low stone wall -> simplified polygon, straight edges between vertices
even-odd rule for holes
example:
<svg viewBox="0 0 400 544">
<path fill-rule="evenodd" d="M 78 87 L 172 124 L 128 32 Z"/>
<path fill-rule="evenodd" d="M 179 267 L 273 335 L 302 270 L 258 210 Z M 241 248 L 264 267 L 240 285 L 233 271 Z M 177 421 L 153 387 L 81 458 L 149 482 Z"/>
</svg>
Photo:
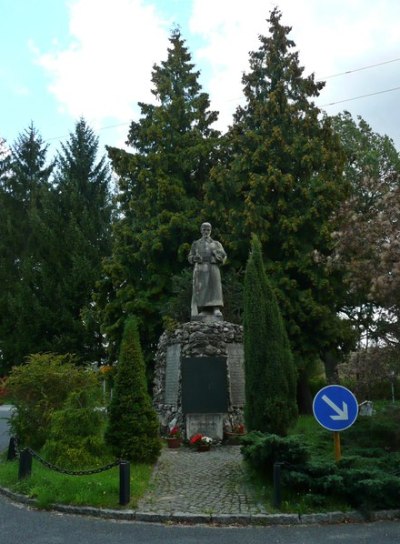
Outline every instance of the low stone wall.
<svg viewBox="0 0 400 544">
<path fill-rule="evenodd" d="M 182 359 L 190 357 L 219 357 L 226 358 L 229 395 L 228 411 L 224 416 L 224 426 L 231 426 L 243 422 L 244 390 L 243 330 L 242 326 L 224 321 L 212 321 L 206 322 L 192 321 L 180 325 L 175 330 L 164 332 L 160 338 L 155 359 L 155 372 L 153 394 L 154 404 L 158 414 L 162 431 L 166 430 L 171 423 L 178 424 L 183 430 L 185 426 L 184 414 L 182 412 L 182 384 L 181 363 Z"/>
</svg>

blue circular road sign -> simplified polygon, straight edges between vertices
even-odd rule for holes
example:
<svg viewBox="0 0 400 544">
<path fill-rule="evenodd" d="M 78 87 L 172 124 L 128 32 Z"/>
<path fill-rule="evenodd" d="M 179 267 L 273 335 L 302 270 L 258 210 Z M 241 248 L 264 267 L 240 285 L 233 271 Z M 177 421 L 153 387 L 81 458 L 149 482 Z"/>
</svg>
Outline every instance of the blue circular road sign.
<svg viewBox="0 0 400 544">
<path fill-rule="evenodd" d="M 356 398 L 352 392 L 343 386 L 335 385 L 323 387 L 316 395 L 313 402 L 313 410 L 314 416 L 320 425 L 325 428 L 332 431 L 341 431 L 350 427 L 356 420 L 358 413 L 358 403 Z"/>
</svg>

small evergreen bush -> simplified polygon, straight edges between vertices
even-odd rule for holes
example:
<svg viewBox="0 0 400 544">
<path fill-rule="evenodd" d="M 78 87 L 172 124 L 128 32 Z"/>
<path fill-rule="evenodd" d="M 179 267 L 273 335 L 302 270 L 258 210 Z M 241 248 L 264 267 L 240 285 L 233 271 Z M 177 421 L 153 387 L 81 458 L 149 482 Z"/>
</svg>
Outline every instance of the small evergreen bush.
<svg viewBox="0 0 400 544">
<path fill-rule="evenodd" d="M 321 463 L 310 463 L 294 468 L 289 467 L 282 470 L 282 483 L 289 491 L 316 496 L 335 497 L 353 507 L 367 510 L 398 507 L 400 499 L 400 477 L 383 472 L 377 468 L 368 467 L 360 468 L 349 468 L 341 463 L 337 464 L 320 462 Z"/>
<path fill-rule="evenodd" d="M 42 450 L 42 454 L 46 459 L 54 464 L 64 468 L 91 468 L 104 464 L 110 459 L 103 438 L 105 422 L 104 414 L 98 409 L 98 403 L 94 391 L 84 390 L 71 393 L 62 409 L 53 413 L 51 417 L 49 436 Z"/>
<path fill-rule="evenodd" d="M 292 465 L 304 464 L 309 459 L 309 454 L 300 437 L 292 436 L 286 437 L 282 437 L 272 434 L 266 434 L 256 431 L 254 431 L 242 437 L 242 446 L 241 451 L 245 459 L 254 469 L 261 469 L 263 473 L 267 475 L 272 473 L 273 466 L 275 462 L 280 462 Z"/>
<path fill-rule="evenodd" d="M 285 437 L 257 432 L 251 432 L 242 439 L 242 451 L 244 458 L 257 472 L 261 478 L 266 478 L 271 482 L 274 462 L 283 462 L 281 474 L 282 487 L 290 496 L 296 495 L 305 498 L 305 504 L 311 507 L 324 507 L 330 500 L 335 499 L 352 507 L 368 510 L 370 509 L 397 508 L 400 503 L 400 479 L 399 475 L 400 453 L 389 453 L 380 448 L 372 448 L 365 450 L 368 455 L 355 455 L 355 449 L 351 449 L 351 455 L 336 463 L 322 459 L 311 459 L 310 452 L 304 444 L 304 436 L 293 436 Z M 362 448 L 358 448 L 361 454 L 365 451 Z M 373 442 L 373 436 L 370 436 L 370 443 Z"/>
<path fill-rule="evenodd" d="M 156 461 L 161 450 L 161 442 L 159 436 L 159 423 L 149 395 L 147 389 L 145 366 L 140 345 L 138 329 L 136 319 L 132 317 L 127 319 L 124 330 L 115 379 L 115 384 L 109 410 L 109 420 L 105 435 L 106 442 L 117 457 L 137 462 L 152 463 Z"/>
<path fill-rule="evenodd" d="M 369 510 L 374 509 L 397 508 L 400 503 L 400 478 L 395 475 L 390 475 L 379 470 L 373 469 L 350 469 L 342 471 L 345 490 L 345 496 L 347 500 L 352 506 Z"/>
</svg>

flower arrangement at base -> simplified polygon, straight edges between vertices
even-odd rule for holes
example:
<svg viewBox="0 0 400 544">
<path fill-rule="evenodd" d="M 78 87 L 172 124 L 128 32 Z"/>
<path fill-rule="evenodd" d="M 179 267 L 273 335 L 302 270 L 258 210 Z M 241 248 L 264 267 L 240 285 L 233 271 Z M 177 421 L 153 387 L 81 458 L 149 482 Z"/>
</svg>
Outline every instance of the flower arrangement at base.
<svg viewBox="0 0 400 544">
<path fill-rule="evenodd" d="M 200 433 L 197 433 L 191 437 L 189 441 L 190 445 L 194 446 L 196 447 L 198 451 L 209 451 L 211 447 L 213 441 L 212 438 L 211 438 Z"/>
<path fill-rule="evenodd" d="M 180 428 L 176 425 L 171 428 L 170 428 L 167 436 L 166 437 L 168 448 L 179 448 L 182 442 L 182 438 Z"/>
<path fill-rule="evenodd" d="M 246 431 L 244 425 L 240 423 L 235 423 L 237 424 L 232 424 L 228 426 L 224 429 L 224 444 L 233 445 L 240 445 L 240 438 L 246 434 Z"/>
</svg>

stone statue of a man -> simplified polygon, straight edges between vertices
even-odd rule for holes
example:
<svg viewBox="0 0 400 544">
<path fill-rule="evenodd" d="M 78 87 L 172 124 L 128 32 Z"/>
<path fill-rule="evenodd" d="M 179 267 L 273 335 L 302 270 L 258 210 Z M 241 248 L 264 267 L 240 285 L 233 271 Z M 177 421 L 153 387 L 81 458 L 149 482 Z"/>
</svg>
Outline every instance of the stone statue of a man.
<svg viewBox="0 0 400 544">
<path fill-rule="evenodd" d="M 223 307 L 223 300 L 220 271 L 218 267 L 226 261 L 226 254 L 223 247 L 220 242 L 216 241 L 211 238 L 211 224 L 206 222 L 201 225 L 201 238 L 193 242 L 188 258 L 189 262 L 194 265 L 193 276 L 193 284 L 191 313 L 192 319 L 213 316 L 220 319 L 222 318 L 221 308 Z"/>
</svg>

